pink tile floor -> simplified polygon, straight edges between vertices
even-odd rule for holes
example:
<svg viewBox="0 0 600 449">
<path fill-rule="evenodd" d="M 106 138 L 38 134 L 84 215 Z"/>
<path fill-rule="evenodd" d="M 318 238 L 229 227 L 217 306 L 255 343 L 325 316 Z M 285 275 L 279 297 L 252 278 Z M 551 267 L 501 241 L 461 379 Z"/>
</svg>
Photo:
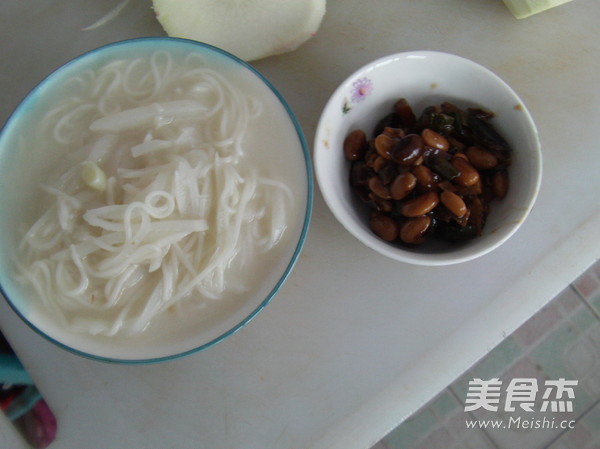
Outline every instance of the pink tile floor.
<svg viewBox="0 0 600 449">
<path fill-rule="evenodd" d="M 373 449 L 600 449 L 600 261 L 598 261 L 528 321 L 507 338 L 484 358 L 432 400 L 376 444 Z M 477 378 L 485 381 L 496 378 L 502 383 L 496 410 L 487 410 L 481 406 L 471 411 L 465 411 L 466 395 L 471 392 L 468 382 Z M 508 391 L 505 387 L 517 378 L 538 385 L 539 389 L 527 398 L 522 396 L 513 402 L 515 410 L 506 407 Z M 572 400 L 564 390 L 561 397 L 554 389 L 545 400 L 547 381 L 560 383 L 561 379 L 578 382 L 572 389 Z M 573 412 L 551 411 L 550 402 L 571 402 Z M 519 406 L 531 400 L 530 412 Z M 549 406 L 543 411 L 543 402 Z"/>
</svg>

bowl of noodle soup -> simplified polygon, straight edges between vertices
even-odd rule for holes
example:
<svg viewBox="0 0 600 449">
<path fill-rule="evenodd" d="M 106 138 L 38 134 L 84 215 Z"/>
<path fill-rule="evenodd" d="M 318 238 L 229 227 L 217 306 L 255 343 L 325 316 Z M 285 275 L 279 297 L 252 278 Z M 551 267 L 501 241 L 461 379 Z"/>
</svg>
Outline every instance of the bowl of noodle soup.
<svg viewBox="0 0 600 449">
<path fill-rule="evenodd" d="M 287 279 L 302 249 L 311 216 L 313 184 L 309 152 L 300 126 L 285 100 L 259 72 L 229 53 L 203 43 L 168 37 L 155 37 L 116 42 L 80 55 L 53 72 L 29 93 L 7 121 L 0 135 L 0 227 L 0 287 L 10 306 L 31 328 L 61 347 L 82 356 L 104 361 L 134 363 L 166 361 L 210 347 L 240 329 L 267 305 Z"/>
</svg>

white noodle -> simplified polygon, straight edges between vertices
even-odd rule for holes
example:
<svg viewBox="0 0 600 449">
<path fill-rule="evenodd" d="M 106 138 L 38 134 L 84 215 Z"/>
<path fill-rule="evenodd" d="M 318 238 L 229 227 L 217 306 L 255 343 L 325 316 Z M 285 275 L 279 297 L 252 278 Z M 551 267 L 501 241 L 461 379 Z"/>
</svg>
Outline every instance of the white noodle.
<svg viewBox="0 0 600 449">
<path fill-rule="evenodd" d="M 262 113 L 262 103 L 242 93 L 222 75 L 205 67 L 203 59 L 191 54 L 178 66 L 166 52 L 157 51 L 149 57 L 115 61 L 70 81 L 76 95 L 53 108 L 40 123 L 41 132 L 51 136 L 76 163 L 42 188 L 49 197 L 49 206 L 25 234 L 19 246 L 21 257 L 16 269 L 21 279 L 31 285 L 45 306 L 56 315 L 62 324 L 74 330 L 105 335 L 142 332 L 157 316 L 171 308 L 184 315 L 187 306 L 202 310 L 207 300 L 219 300 L 230 294 L 245 291 L 244 281 L 235 277 L 242 264 L 277 245 L 286 229 L 286 219 L 293 196 L 286 184 L 263 176 L 252 164 L 244 149 L 244 136 L 250 122 Z M 80 163 L 93 161 L 105 172 L 107 180 L 105 192 L 92 191 L 80 178 Z"/>
</svg>

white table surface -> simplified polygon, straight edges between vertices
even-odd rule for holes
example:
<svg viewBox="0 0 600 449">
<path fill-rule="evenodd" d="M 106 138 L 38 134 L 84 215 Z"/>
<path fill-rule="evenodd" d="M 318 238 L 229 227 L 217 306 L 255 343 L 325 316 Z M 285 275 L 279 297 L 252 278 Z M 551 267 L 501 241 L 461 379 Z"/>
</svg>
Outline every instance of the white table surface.
<svg viewBox="0 0 600 449">
<path fill-rule="evenodd" d="M 287 283 L 267 308 L 239 333 L 208 350 L 173 362 L 147 366 L 120 366 L 91 361 L 65 352 L 38 336 L 17 318 L 4 301 L 0 301 L 0 325 L 58 418 L 59 428 L 55 448 L 113 448 L 304 449 L 366 449 L 442 389 L 519 326 L 600 256 L 600 212 L 598 196 L 600 189 L 600 50 L 599 38 L 600 1 L 578 0 L 518 22 L 499 0 L 330 0 L 319 34 L 295 52 L 259 61 L 254 64 L 282 92 L 299 119 L 308 140 L 312 142 L 320 111 L 335 87 L 353 71 L 376 57 L 405 50 L 440 50 L 467 57 L 493 70 L 517 91 L 535 118 L 543 145 L 544 177 L 536 207 L 520 230 L 504 246 L 477 260 L 450 267 L 420 267 L 389 261 L 361 245 L 338 224 L 316 190 L 313 218 L 306 245 Z M 81 31 L 117 4 L 118 0 L 2 0 L 0 7 L 0 124 L 33 85 L 64 61 L 99 45 L 131 37 L 163 34 L 147 0 L 132 0 L 117 19 L 94 31 Z M 0 446 L 16 445 L 4 419 L 0 424 Z"/>
</svg>

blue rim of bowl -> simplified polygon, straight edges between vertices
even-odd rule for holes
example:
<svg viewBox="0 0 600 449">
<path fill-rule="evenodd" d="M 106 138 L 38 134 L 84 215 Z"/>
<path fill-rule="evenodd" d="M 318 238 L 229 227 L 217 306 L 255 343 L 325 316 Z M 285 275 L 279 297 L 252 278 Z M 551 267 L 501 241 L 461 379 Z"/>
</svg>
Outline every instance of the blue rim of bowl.
<svg viewBox="0 0 600 449">
<path fill-rule="evenodd" d="M 302 148 L 306 167 L 307 185 L 307 198 L 303 224 L 295 249 L 288 264 L 278 281 L 261 303 L 242 320 L 230 329 L 206 343 L 194 348 L 170 355 L 140 359 L 118 358 L 97 355 L 81 350 L 73 348 L 68 345 L 53 338 L 31 323 L 10 299 L 0 283 L 0 292 L 14 312 L 35 332 L 64 350 L 89 359 L 116 364 L 148 364 L 169 361 L 188 356 L 213 346 L 240 330 L 262 311 L 277 294 L 289 276 L 295 265 L 305 243 L 312 214 L 314 191 L 314 176 L 309 148 L 302 129 L 295 115 L 283 97 L 270 81 L 256 69 L 245 61 L 222 49 L 203 42 L 180 38 L 162 36 L 160 37 L 145 37 L 123 40 L 107 44 L 88 51 L 66 62 L 50 73 L 27 94 L 15 108 L 0 131 L 0 142 L 3 137 L 4 131 L 27 104 L 36 93 L 67 67 L 98 52 L 102 52 L 115 47 L 153 41 L 162 42 L 170 42 L 197 47 L 220 54 L 230 59 L 248 70 L 261 80 L 277 98 L 286 111 L 295 129 Z"/>
</svg>

